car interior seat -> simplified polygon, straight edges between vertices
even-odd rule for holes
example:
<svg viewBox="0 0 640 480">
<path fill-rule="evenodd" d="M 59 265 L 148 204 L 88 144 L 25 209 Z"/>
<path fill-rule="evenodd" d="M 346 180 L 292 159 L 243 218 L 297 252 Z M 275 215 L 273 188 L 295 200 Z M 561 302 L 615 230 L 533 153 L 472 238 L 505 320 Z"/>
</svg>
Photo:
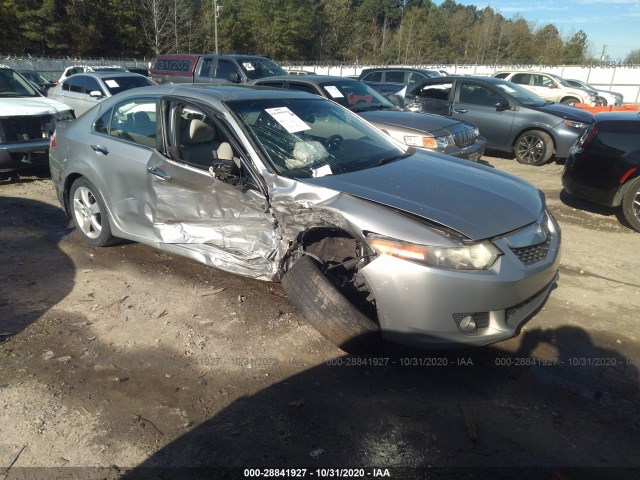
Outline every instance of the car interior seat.
<svg viewBox="0 0 640 480">
<path fill-rule="evenodd" d="M 186 136 L 183 140 L 181 148 L 181 153 L 182 159 L 186 162 L 208 168 L 209 167 L 220 144 L 215 141 L 216 137 L 216 130 L 214 126 L 199 119 L 194 118 L 190 120 L 185 132 Z"/>
</svg>

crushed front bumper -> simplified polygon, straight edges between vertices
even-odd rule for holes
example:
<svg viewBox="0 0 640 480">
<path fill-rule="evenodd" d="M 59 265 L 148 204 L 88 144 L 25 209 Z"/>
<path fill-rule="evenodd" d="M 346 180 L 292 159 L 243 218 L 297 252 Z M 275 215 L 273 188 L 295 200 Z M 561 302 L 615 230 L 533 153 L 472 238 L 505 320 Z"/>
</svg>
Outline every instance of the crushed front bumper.
<svg viewBox="0 0 640 480">
<path fill-rule="evenodd" d="M 489 270 L 477 271 L 448 270 L 429 267 L 386 255 L 380 256 L 360 270 L 375 297 L 382 337 L 395 343 L 427 348 L 452 348 L 487 345 L 516 336 L 524 323 L 543 305 L 558 277 L 560 239 L 558 232 L 541 245 L 537 254 L 538 245 L 517 245 L 508 236 L 493 241 L 504 253 Z M 527 237 L 518 231 L 513 238 Z"/>
</svg>

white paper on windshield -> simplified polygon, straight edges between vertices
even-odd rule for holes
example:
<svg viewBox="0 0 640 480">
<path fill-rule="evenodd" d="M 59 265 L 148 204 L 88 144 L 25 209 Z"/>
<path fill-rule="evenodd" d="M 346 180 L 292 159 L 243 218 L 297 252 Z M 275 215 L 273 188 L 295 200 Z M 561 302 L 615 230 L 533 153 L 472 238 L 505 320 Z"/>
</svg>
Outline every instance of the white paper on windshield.
<svg viewBox="0 0 640 480">
<path fill-rule="evenodd" d="M 312 169 L 312 175 L 314 178 L 318 177 L 322 177 L 328 175 L 332 175 L 333 173 L 330 166 L 329 165 L 325 165 L 316 169 Z"/>
<path fill-rule="evenodd" d="M 287 107 L 278 107 L 276 108 L 264 109 L 270 115 L 286 130 L 290 133 L 294 133 L 311 129 L 308 125 Z"/>
<path fill-rule="evenodd" d="M 343 98 L 344 96 L 342 93 L 336 86 L 331 85 L 329 86 L 325 86 L 326 91 L 330 94 L 332 98 Z"/>
<path fill-rule="evenodd" d="M 247 71 L 251 71 L 255 70 L 255 69 L 252 63 L 248 62 L 243 62 L 243 66 Z"/>
<path fill-rule="evenodd" d="M 504 85 L 500 84 L 497 86 L 510 93 L 516 93 L 516 90 L 512 88 L 507 85 Z"/>
<path fill-rule="evenodd" d="M 114 80 L 105 80 L 105 84 L 110 88 L 118 88 L 119 86 L 119 84 Z"/>
</svg>

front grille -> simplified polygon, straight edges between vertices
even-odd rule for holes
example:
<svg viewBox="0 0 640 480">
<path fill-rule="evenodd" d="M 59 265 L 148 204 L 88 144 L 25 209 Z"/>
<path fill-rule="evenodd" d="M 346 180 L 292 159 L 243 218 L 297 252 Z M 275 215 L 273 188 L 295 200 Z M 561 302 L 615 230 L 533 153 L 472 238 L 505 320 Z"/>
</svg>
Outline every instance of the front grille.
<svg viewBox="0 0 640 480">
<path fill-rule="evenodd" d="M 40 140 L 49 138 L 49 134 L 47 126 L 51 121 L 51 116 L 47 115 L 43 116 L 22 116 L 3 118 L 1 122 L 2 139 L 3 143 L 17 143 L 32 140 Z"/>
<path fill-rule="evenodd" d="M 536 263 L 545 259 L 549 251 L 551 240 L 550 236 L 548 235 L 546 240 L 538 244 L 519 248 L 510 248 L 524 265 L 530 265 Z"/>
<path fill-rule="evenodd" d="M 476 133 L 475 128 L 468 126 L 464 126 L 457 129 L 452 132 L 454 138 L 455 144 L 459 147 L 463 148 L 471 145 L 475 143 L 476 137 Z"/>
</svg>

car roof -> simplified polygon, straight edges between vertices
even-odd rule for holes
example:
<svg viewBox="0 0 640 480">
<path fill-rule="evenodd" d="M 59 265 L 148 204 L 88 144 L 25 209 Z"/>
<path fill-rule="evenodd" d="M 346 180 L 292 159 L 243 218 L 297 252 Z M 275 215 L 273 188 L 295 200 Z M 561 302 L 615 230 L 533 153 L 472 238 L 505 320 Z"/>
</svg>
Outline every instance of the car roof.
<svg viewBox="0 0 640 480">
<path fill-rule="evenodd" d="M 213 84 L 188 84 L 169 84 L 154 86 L 136 88 L 128 91 L 135 95 L 153 94 L 158 95 L 182 95 L 195 97 L 203 99 L 216 99 L 220 101 L 248 100 L 257 99 L 272 98 L 276 99 L 311 98 L 317 99 L 322 98 L 309 93 L 293 90 L 268 88 L 259 86 L 245 85 Z"/>
<path fill-rule="evenodd" d="M 595 115 L 595 122 L 612 121 L 625 121 L 640 122 L 640 111 L 636 112 L 613 111 L 609 112 L 600 112 Z"/>
<path fill-rule="evenodd" d="M 433 69 L 414 67 L 394 67 L 391 66 L 387 67 L 377 67 L 367 68 L 362 70 L 363 72 L 378 71 L 388 71 L 392 70 L 399 71 L 404 71 L 427 72 L 437 72 L 437 70 Z"/>
<path fill-rule="evenodd" d="M 64 82 L 73 77 L 84 76 L 90 76 L 96 78 L 107 78 L 130 77 L 139 77 L 148 78 L 141 75 L 133 72 L 125 71 L 102 71 L 98 72 L 81 72 L 70 76 L 64 79 Z"/>
<path fill-rule="evenodd" d="M 314 83 L 315 84 L 335 82 L 342 81 L 354 83 L 363 83 L 359 80 L 347 77 L 312 74 L 309 75 L 282 75 L 265 77 L 255 80 L 256 84 L 275 80 L 280 81 L 284 80 L 294 82 Z"/>
<path fill-rule="evenodd" d="M 426 79 L 415 85 L 429 84 L 433 83 L 434 84 L 452 82 L 452 81 L 461 79 L 468 80 L 475 80 L 495 84 L 501 84 L 505 83 L 509 84 L 510 82 L 500 78 L 480 76 L 451 75 L 447 76 L 434 77 Z"/>
</svg>

